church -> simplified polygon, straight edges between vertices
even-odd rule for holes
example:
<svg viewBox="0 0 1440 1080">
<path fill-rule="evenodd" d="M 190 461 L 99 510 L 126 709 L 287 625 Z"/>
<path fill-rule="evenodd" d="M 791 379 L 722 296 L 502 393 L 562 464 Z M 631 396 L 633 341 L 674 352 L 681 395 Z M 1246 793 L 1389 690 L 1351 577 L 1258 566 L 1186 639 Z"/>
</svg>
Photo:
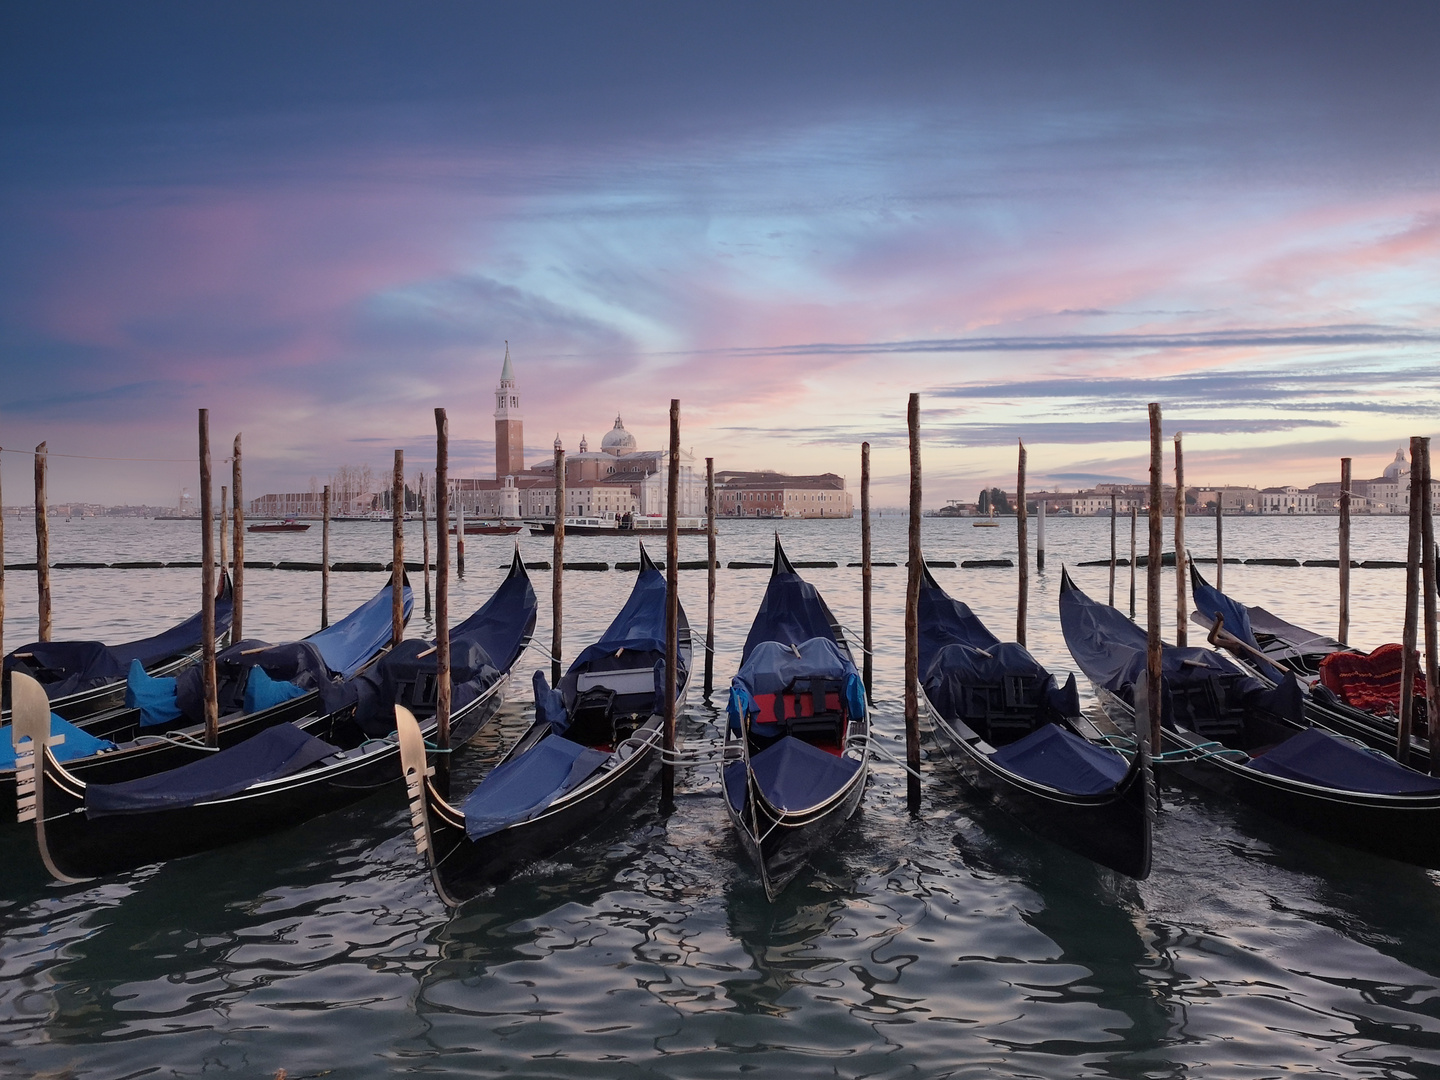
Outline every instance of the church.
<svg viewBox="0 0 1440 1080">
<path fill-rule="evenodd" d="M 669 452 L 665 450 L 641 450 L 618 414 L 611 429 L 603 436 L 598 451 L 590 451 L 587 438 L 582 434 L 578 454 L 565 455 L 565 515 L 614 519 L 623 515 L 664 516 L 667 510 Z M 554 458 L 525 467 L 521 397 L 507 343 L 499 384 L 495 392 L 495 478 L 456 480 L 457 494 L 467 518 L 550 518 L 554 516 Z M 693 517 L 704 514 L 704 483 L 695 479 L 693 452 L 680 451 L 678 516 Z M 557 435 L 555 446 L 559 450 L 563 443 Z"/>
</svg>

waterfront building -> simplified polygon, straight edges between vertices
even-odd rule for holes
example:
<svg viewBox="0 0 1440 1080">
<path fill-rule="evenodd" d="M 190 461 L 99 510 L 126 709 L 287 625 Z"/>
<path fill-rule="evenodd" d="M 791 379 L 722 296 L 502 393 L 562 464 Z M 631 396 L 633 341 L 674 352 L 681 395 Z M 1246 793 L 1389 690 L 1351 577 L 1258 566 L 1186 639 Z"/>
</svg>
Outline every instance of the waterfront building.
<svg viewBox="0 0 1440 1080">
<path fill-rule="evenodd" d="M 1398 448 L 1395 457 L 1383 471 L 1381 476 L 1370 480 L 1353 482 L 1356 495 L 1362 496 L 1367 502 L 1366 511 L 1377 514 L 1407 514 L 1409 510 L 1411 475 L 1410 466 L 1404 448 Z M 1440 497 L 1440 481 L 1432 480 L 1432 502 Z"/>
<path fill-rule="evenodd" d="M 722 471 L 716 473 L 717 516 L 795 518 L 849 518 L 853 516 L 853 501 L 843 477 L 833 473 L 793 476 L 767 470 L 755 471 Z"/>
<path fill-rule="evenodd" d="M 1300 489 L 1292 485 L 1290 486 L 1265 488 L 1259 493 L 1261 514 L 1312 514 L 1316 512 L 1317 499 L 1314 492 Z"/>
<path fill-rule="evenodd" d="M 668 506 L 668 450 L 640 450 L 634 435 L 626 429 L 619 414 L 596 452 L 590 450 L 587 437 L 582 434 L 578 452 L 565 455 L 565 515 L 616 519 L 625 515 L 664 516 Z M 525 468 L 521 396 L 507 344 L 500 380 L 496 389 L 495 430 L 496 461 L 494 478 L 463 478 L 456 481 L 458 497 L 468 518 L 552 518 L 555 483 L 553 458 Z M 695 481 L 693 452 L 680 451 L 679 516 L 697 516 L 704 513 L 704 483 Z M 557 434 L 555 447 L 562 448 L 562 441 Z"/>
</svg>

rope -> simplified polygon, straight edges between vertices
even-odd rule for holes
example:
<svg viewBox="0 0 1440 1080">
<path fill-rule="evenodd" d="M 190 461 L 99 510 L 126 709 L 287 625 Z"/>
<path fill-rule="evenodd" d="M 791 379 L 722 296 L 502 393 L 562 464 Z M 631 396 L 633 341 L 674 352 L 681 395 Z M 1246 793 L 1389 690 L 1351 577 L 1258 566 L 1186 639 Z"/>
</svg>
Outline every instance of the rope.
<svg viewBox="0 0 1440 1080">
<path fill-rule="evenodd" d="M 207 752 L 217 752 L 220 748 L 206 745 L 199 737 L 181 732 L 141 735 L 133 741 L 138 744 L 147 743 L 164 742 L 183 747 L 203 750 Z"/>
<path fill-rule="evenodd" d="M 849 741 L 858 743 L 863 742 L 868 745 L 868 749 L 903 769 L 906 773 L 918 780 L 923 780 L 921 774 L 910 767 L 907 763 L 896 756 L 867 736 L 858 736 Z"/>
</svg>

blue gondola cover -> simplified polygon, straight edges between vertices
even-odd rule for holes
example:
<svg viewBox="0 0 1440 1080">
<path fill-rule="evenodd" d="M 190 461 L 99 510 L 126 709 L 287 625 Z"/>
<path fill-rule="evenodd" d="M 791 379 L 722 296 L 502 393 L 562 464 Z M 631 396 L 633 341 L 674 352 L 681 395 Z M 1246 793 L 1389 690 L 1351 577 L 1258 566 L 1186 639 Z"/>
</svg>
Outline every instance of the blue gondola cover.
<svg viewBox="0 0 1440 1080">
<path fill-rule="evenodd" d="M 54 758 L 62 762 L 92 755 L 116 747 L 113 742 L 93 736 L 65 720 L 52 712 L 50 730 L 51 736 L 64 736 L 64 742 L 51 747 Z M 16 753 L 13 741 L 14 737 L 11 724 L 0 725 L 0 770 L 13 770 L 16 766 Z"/>
<path fill-rule="evenodd" d="M 132 661 L 139 661 L 145 669 L 169 658 L 190 652 L 201 645 L 202 614 L 198 613 L 158 635 L 114 646 L 95 641 L 30 642 L 4 657 L 3 671 L 21 670 L 36 677 L 52 700 L 74 693 L 124 679 Z M 215 622 L 217 636 L 228 630 L 231 621 L 233 597 L 227 575 L 222 592 L 215 603 Z"/>
<path fill-rule="evenodd" d="M 308 693 L 306 689 L 292 682 L 274 679 L 269 676 L 262 666 L 252 668 L 246 681 L 243 702 L 243 711 L 247 714 L 260 712 Z"/>
<path fill-rule="evenodd" d="M 1146 667 L 1147 632 L 1116 609 L 1094 601 L 1065 578 L 1060 597 L 1061 624 L 1066 643 L 1079 666 L 1093 682 L 1133 705 L 1133 688 Z M 1246 704 L 1303 724 L 1304 720 L 1304 694 L 1291 672 L 1274 689 L 1250 675 L 1219 654 L 1208 649 L 1164 646 L 1162 650 L 1162 705 L 1165 724 L 1172 724 L 1172 691 L 1211 683 L 1239 696 Z"/>
<path fill-rule="evenodd" d="M 1052 723 L 1043 726 L 1026 736 L 995 751 L 990 759 L 1008 770 L 1028 779 L 1071 794 L 1084 795 L 1100 794 L 1110 790 L 1127 774 L 1127 763 L 1118 753 L 1095 745 Z"/>
<path fill-rule="evenodd" d="M 331 671 L 342 678 L 349 678 L 385 645 L 392 633 L 392 586 L 387 584 L 377 594 L 339 622 L 304 639 L 317 649 Z M 407 582 L 402 588 L 403 615 L 408 619 L 413 608 L 413 593 Z"/>
<path fill-rule="evenodd" d="M 798 645 L 818 637 L 836 640 L 831 615 L 817 589 L 792 571 L 773 574 L 743 648 L 741 664 L 742 669 L 748 664 L 752 653 L 762 642 L 775 642 Z"/>
<path fill-rule="evenodd" d="M 237 793 L 256 783 L 286 777 L 337 752 L 337 748 L 304 732 L 292 724 L 280 724 L 268 728 L 237 745 L 179 768 L 121 783 L 87 785 L 85 792 L 86 814 L 93 817 L 146 812 L 191 806 Z"/>
<path fill-rule="evenodd" d="M 835 795 L 847 785 L 860 767 L 859 759 L 829 753 L 792 736 L 786 736 L 749 759 L 752 771 L 760 790 L 771 805 L 785 812 L 800 812 L 816 806 Z M 727 797 L 737 810 L 742 807 L 745 795 L 745 763 L 743 759 L 726 765 L 724 776 Z"/>
<path fill-rule="evenodd" d="M 169 723 L 179 719 L 182 713 L 177 701 L 177 680 L 173 677 L 157 677 L 148 675 L 138 659 L 131 662 L 127 678 L 125 701 L 126 708 L 138 708 L 140 712 L 140 727 L 151 726 Z"/>
<path fill-rule="evenodd" d="M 1368 794 L 1397 794 L 1440 793 L 1440 780 L 1404 767 L 1391 759 L 1316 728 L 1310 727 L 1270 750 L 1251 759 L 1250 766 L 1257 770 L 1289 779 L 1331 788 Z"/>
<path fill-rule="evenodd" d="M 474 790 L 463 806 L 467 836 L 475 840 L 539 815 L 558 798 L 585 781 L 609 757 L 608 753 L 587 747 L 556 735 L 544 738 L 521 756 L 497 766 Z"/>
</svg>

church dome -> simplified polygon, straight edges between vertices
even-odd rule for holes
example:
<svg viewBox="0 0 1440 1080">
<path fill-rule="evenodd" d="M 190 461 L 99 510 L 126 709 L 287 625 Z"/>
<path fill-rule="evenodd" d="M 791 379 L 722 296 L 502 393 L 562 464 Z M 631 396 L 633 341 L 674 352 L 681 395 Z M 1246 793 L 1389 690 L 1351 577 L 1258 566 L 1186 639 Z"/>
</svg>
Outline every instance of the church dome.
<svg viewBox="0 0 1440 1080">
<path fill-rule="evenodd" d="M 601 443 L 601 450 L 618 456 L 633 452 L 637 446 L 636 438 L 624 429 L 621 417 L 617 415 L 613 429 L 604 436 Z"/>
<path fill-rule="evenodd" d="M 1409 465 L 1405 458 L 1405 452 L 1402 448 L 1397 450 L 1395 460 L 1385 468 L 1383 475 L 1386 480 L 1393 480 L 1409 474 Z"/>
</svg>

